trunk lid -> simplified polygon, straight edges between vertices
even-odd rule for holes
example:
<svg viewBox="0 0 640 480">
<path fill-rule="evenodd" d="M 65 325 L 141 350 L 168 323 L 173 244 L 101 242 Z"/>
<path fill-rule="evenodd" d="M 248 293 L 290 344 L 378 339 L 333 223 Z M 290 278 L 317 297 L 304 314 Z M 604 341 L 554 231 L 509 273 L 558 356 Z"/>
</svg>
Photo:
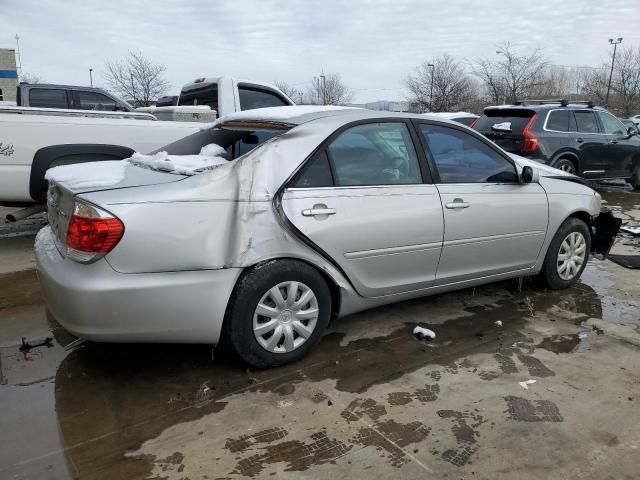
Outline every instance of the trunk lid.
<svg viewBox="0 0 640 480">
<path fill-rule="evenodd" d="M 160 172 L 135 166 L 126 161 L 114 161 L 94 162 L 78 164 L 78 168 L 64 174 L 53 174 L 48 177 L 49 183 L 47 195 L 47 209 L 49 223 L 54 234 L 56 246 L 64 257 L 66 250 L 66 240 L 69 224 L 74 208 L 74 197 L 78 194 L 98 191 L 123 189 L 151 185 L 170 183 L 185 179 L 186 175 L 177 175 L 172 173 Z"/>
<path fill-rule="evenodd" d="M 473 128 L 491 140 L 506 151 L 513 153 L 518 153 L 522 152 L 525 138 L 523 132 L 528 123 L 535 114 L 534 110 L 523 108 L 517 108 L 490 107 L 485 109 L 483 114 L 474 125 Z"/>
</svg>

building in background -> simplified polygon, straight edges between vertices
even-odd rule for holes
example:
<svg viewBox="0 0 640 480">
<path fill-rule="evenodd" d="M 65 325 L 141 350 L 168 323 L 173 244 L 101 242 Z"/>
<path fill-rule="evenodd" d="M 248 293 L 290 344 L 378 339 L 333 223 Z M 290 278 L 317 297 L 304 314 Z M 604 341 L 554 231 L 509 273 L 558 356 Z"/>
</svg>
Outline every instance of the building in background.
<svg viewBox="0 0 640 480">
<path fill-rule="evenodd" d="M 0 101 L 16 101 L 16 91 L 18 83 L 18 76 L 17 72 L 15 50 L 0 48 Z"/>
</svg>

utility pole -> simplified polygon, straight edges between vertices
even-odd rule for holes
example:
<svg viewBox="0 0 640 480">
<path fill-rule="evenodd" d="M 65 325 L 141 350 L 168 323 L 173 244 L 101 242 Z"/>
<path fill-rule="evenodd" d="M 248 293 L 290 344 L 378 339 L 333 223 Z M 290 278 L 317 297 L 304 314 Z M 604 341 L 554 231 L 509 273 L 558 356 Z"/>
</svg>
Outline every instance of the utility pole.
<svg viewBox="0 0 640 480">
<path fill-rule="evenodd" d="M 435 66 L 434 63 L 430 63 L 426 65 L 431 68 L 431 73 L 430 92 L 430 96 L 429 109 L 430 113 L 433 112 L 433 97 L 434 77 L 434 70 Z"/>
<path fill-rule="evenodd" d="M 92 73 L 93 69 L 91 68 L 89 68 L 90 80 L 90 86 L 93 87 Z"/>
<path fill-rule="evenodd" d="M 623 39 L 621 36 L 616 39 L 610 38 L 608 40 L 610 44 L 614 45 L 614 49 L 610 73 L 605 102 L 605 104 L 608 108 L 609 104 L 609 97 L 611 85 L 615 59 L 617 47 L 617 45 L 621 43 Z"/>
<path fill-rule="evenodd" d="M 19 35 L 17 34 L 15 35 L 16 45 L 16 54 L 18 62 L 18 68 L 19 76 L 22 76 L 22 72 L 21 53 L 19 43 Z"/>
</svg>

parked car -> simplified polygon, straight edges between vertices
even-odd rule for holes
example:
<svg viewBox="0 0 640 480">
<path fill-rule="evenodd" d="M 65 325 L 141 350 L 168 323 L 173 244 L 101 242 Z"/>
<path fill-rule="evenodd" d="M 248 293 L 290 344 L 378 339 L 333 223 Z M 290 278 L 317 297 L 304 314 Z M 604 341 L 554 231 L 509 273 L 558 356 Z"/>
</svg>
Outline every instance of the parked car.
<svg viewBox="0 0 640 480">
<path fill-rule="evenodd" d="M 635 125 L 639 126 L 640 128 L 640 115 L 635 115 L 631 117 L 630 116 L 629 120 L 633 121 Z"/>
<path fill-rule="evenodd" d="M 112 342 L 169 342 L 218 344 L 222 338 L 249 364 L 259 367 L 282 365 L 305 356 L 322 335 L 331 319 L 380 305 L 514 277 L 537 275 L 552 289 L 567 288 L 578 280 L 593 249 L 605 253 L 620 223 L 600 214 L 600 196 L 576 176 L 509 154 L 475 131 L 453 122 L 409 114 L 312 107 L 280 107 L 243 112 L 221 119 L 205 141 L 227 148 L 239 134 L 272 135 L 268 140 L 234 161 L 203 169 L 189 178 L 166 165 L 180 158 L 150 158 L 147 163 L 103 165 L 104 177 L 96 169 L 86 171 L 98 181 L 93 185 L 71 166 L 52 171 L 48 203 L 50 224 L 36 238 L 37 271 L 47 306 L 65 328 L 84 339 Z"/>
<path fill-rule="evenodd" d="M 602 108 L 594 107 L 587 103 L 569 103 L 563 100 L 546 103 L 523 102 L 515 105 L 487 107 L 473 127 L 506 150 L 581 176 L 587 179 L 606 179 L 621 178 L 627 180 L 636 187 L 640 187 L 640 137 L 624 125 L 614 116 Z"/>
<path fill-rule="evenodd" d="M 87 110 L 116 111 L 130 112 L 134 110 L 127 102 L 100 88 L 53 84 L 31 84 L 22 82 L 17 87 L 17 106 L 43 108 Z"/>
<path fill-rule="evenodd" d="M 632 129 L 631 131 L 635 130 L 636 134 L 636 135 L 640 135 L 640 123 L 635 123 L 633 120 L 629 119 L 619 119 L 628 129 Z"/>
<path fill-rule="evenodd" d="M 467 112 L 433 112 L 425 114 L 454 121 L 469 126 L 479 118 L 479 115 Z"/>
<path fill-rule="evenodd" d="M 228 114 L 264 105 L 286 105 L 294 103 L 277 88 L 262 82 L 221 77 L 216 79 L 199 79 L 184 88 L 180 98 L 184 106 L 151 108 L 147 112 L 71 110 L 56 108 L 0 107 L 0 205 L 13 205 L 21 203 L 39 203 L 45 200 L 47 184 L 44 178 L 47 169 L 60 164 L 121 159 L 130 157 L 133 152 L 150 153 L 161 149 L 174 153 L 185 153 L 194 148 L 191 137 L 206 127 L 195 122 L 214 120 L 219 113 Z M 50 86 L 21 84 L 23 97 L 29 99 L 36 90 L 41 95 Z M 149 112 L 157 113 L 164 119 L 192 120 L 192 122 L 159 121 Z M 59 90 L 69 98 L 74 97 L 65 90 Z M 211 112 L 206 105 L 219 112 Z"/>
</svg>

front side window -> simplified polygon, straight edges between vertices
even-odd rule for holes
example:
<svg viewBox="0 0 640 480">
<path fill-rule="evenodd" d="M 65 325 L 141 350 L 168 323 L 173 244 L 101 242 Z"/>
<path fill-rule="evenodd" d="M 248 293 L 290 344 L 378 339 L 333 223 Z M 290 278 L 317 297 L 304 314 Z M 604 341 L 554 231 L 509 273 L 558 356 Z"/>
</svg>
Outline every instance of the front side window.
<svg viewBox="0 0 640 480">
<path fill-rule="evenodd" d="M 514 165 L 486 144 L 468 133 L 452 128 L 435 125 L 420 124 L 420 128 L 439 173 L 441 183 L 504 183 L 517 182 L 518 178 Z"/>
<path fill-rule="evenodd" d="M 598 127 L 594 112 L 590 110 L 575 110 L 575 116 L 578 132 L 585 133 L 599 133 Z"/>
<path fill-rule="evenodd" d="M 596 112 L 602 124 L 603 128 L 605 134 L 620 135 L 625 135 L 627 130 L 621 122 L 616 118 L 612 115 L 606 112 Z"/>
<path fill-rule="evenodd" d="M 103 94 L 97 92 L 79 91 L 77 92 L 78 108 L 84 110 L 94 110 L 115 111 L 117 106 L 115 101 Z"/>
<path fill-rule="evenodd" d="M 66 90 L 60 89 L 56 89 L 36 88 L 29 91 L 29 106 L 41 108 L 50 108 L 67 109 L 68 107 Z"/>
<path fill-rule="evenodd" d="M 398 121 L 390 123 L 372 123 L 352 127 L 339 135 L 327 148 L 327 153 L 333 168 L 334 181 L 337 186 L 361 186 L 417 184 L 422 183 L 422 178 L 416 153 L 407 125 Z"/>
<path fill-rule="evenodd" d="M 241 110 L 247 110 L 259 108 L 282 106 L 289 105 L 284 99 L 273 93 L 261 90 L 239 87 L 239 92 L 240 106 Z"/>
</svg>

